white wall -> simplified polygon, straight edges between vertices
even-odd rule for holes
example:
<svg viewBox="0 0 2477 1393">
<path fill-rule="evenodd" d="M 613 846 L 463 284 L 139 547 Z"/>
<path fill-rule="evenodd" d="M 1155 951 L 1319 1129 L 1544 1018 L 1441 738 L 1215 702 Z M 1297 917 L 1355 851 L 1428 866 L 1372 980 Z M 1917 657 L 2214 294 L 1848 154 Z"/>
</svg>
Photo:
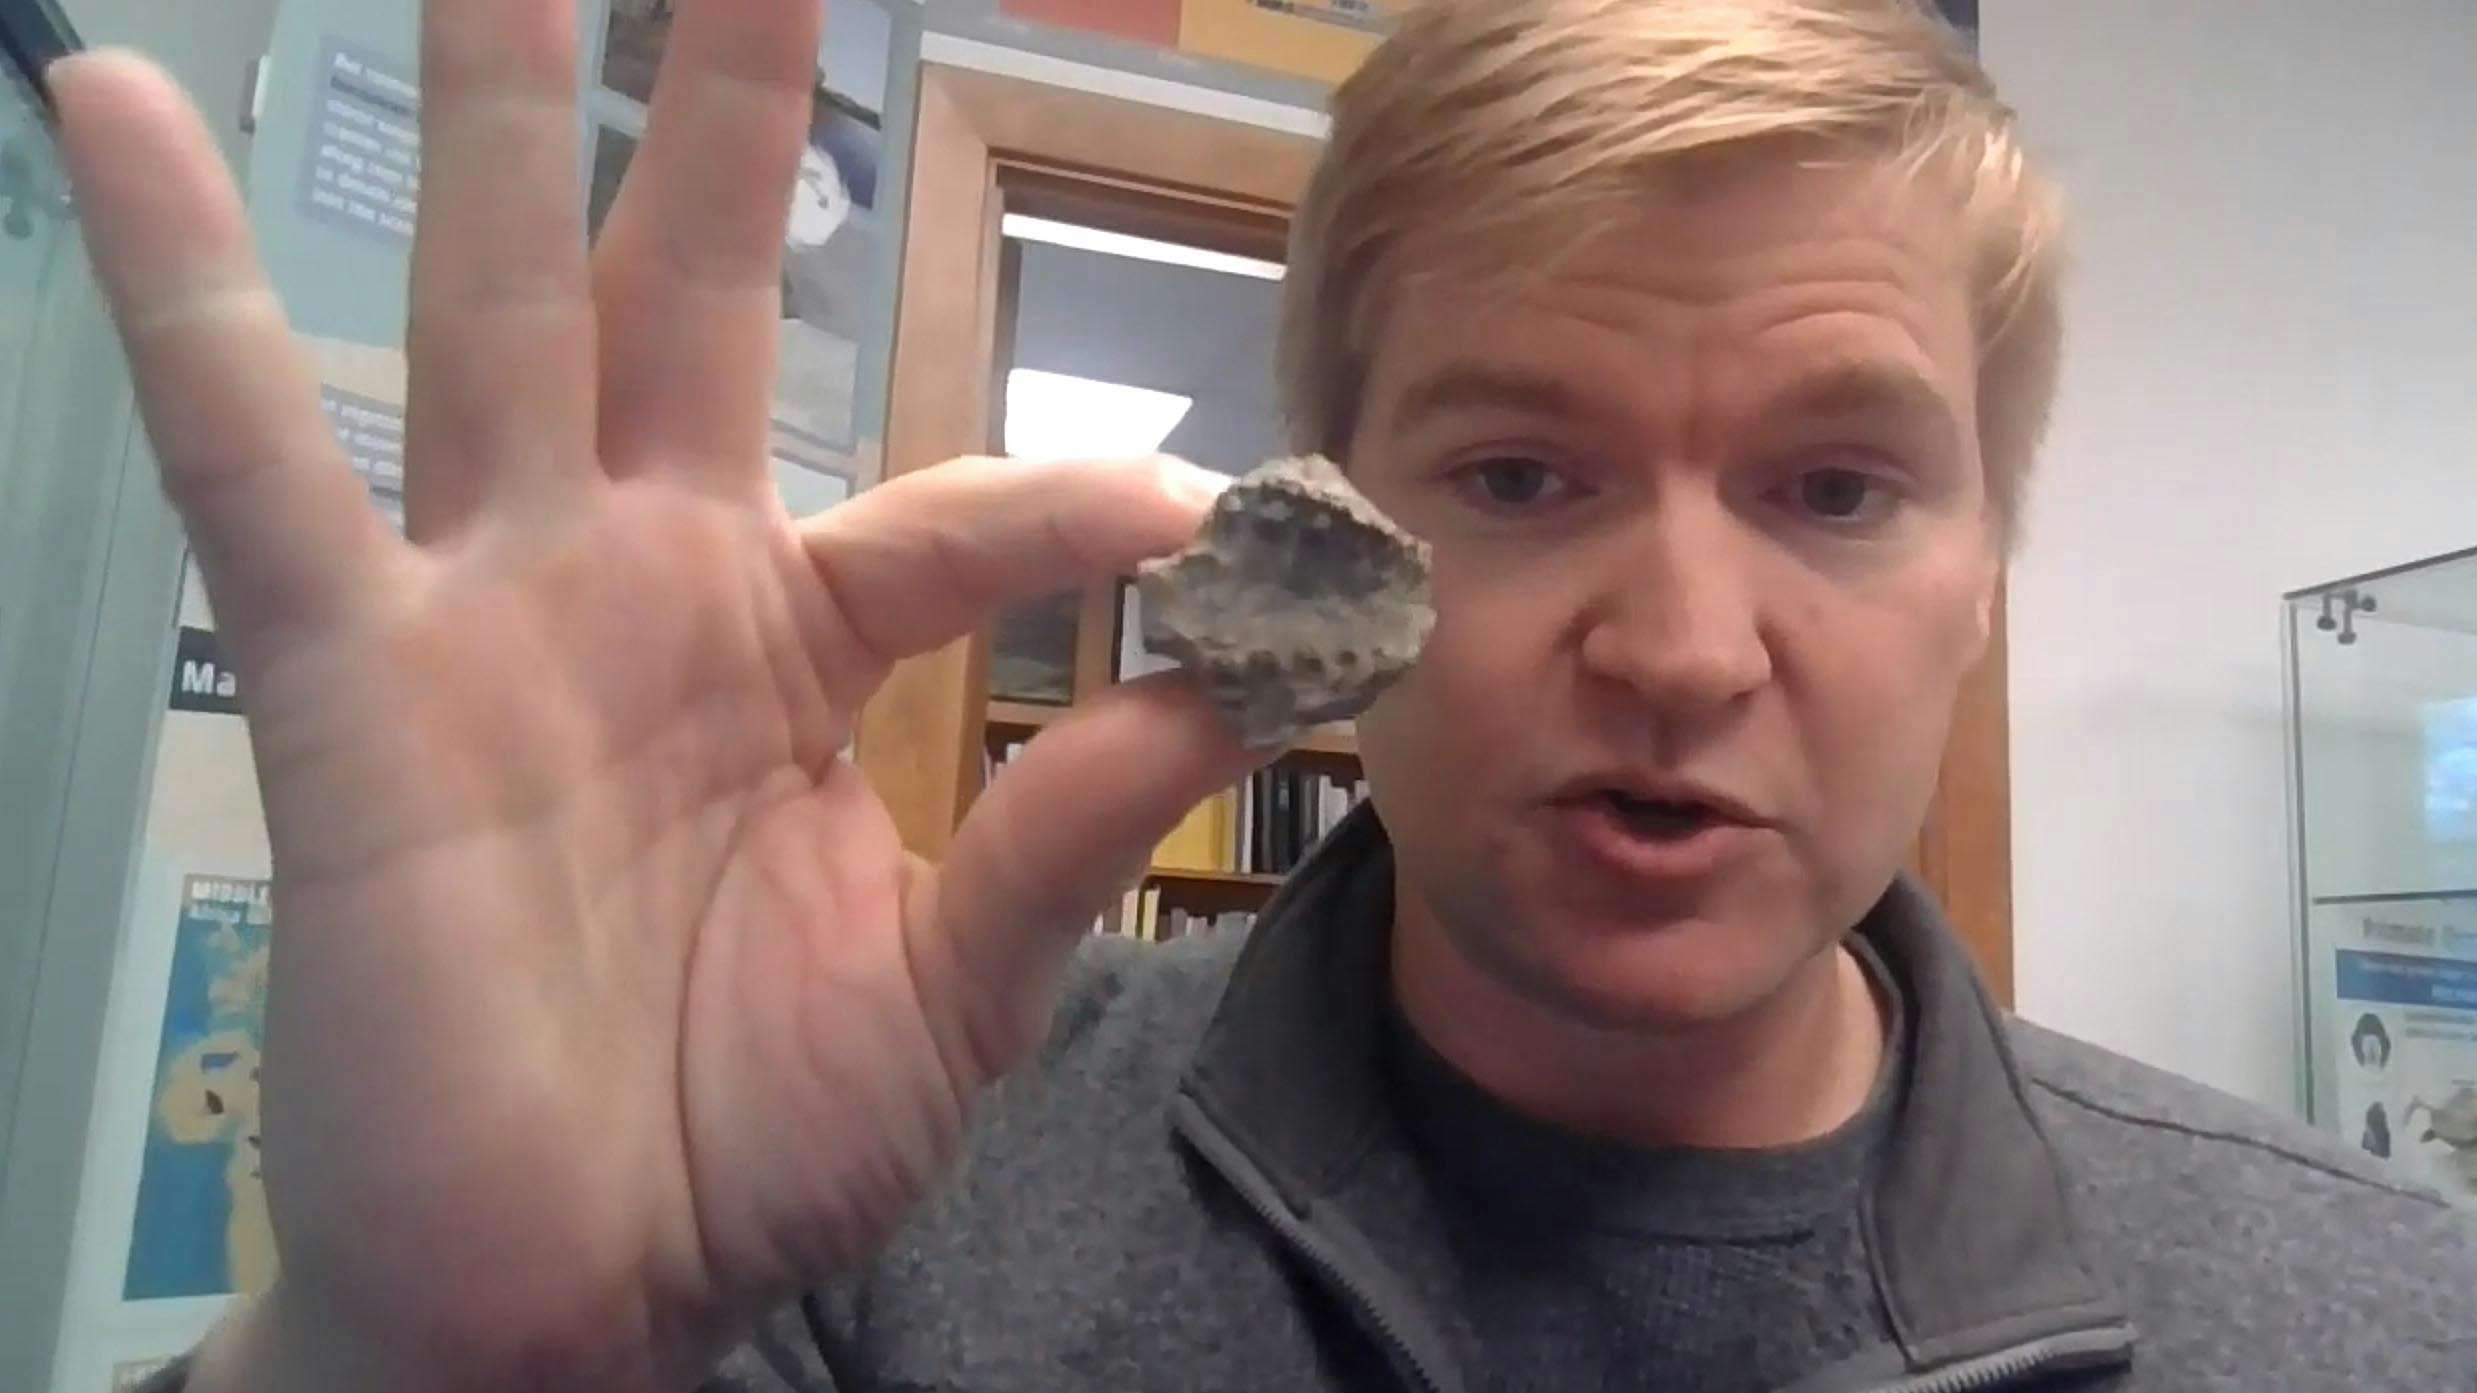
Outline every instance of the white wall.
<svg viewBox="0 0 2477 1393">
<path fill-rule="evenodd" d="M 2477 542 L 2477 82 L 2477 7 L 2462 0 L 2175 0 L 1984 0 L 1982 53 L 2073 201 L 2078 251 L 2064 394 L 2011 597 L 2018 996 L 2025 1015 L 2220 1086 L 2286 1107 L 2296 1092 L 2277 637 L 2280 591 Z"/>
<path fill-rule="evenodd" d="M 159 0 L 59 0 L 60 8 L 89 46 L 134 45 L 168 67 L 201 109 L 229 157 L 237 158 L 245 139 L 240 127 L 250 60 L 264 52 L 279 0 L 218 0 L 211 4 L 180 4 Z"/>
</svg>

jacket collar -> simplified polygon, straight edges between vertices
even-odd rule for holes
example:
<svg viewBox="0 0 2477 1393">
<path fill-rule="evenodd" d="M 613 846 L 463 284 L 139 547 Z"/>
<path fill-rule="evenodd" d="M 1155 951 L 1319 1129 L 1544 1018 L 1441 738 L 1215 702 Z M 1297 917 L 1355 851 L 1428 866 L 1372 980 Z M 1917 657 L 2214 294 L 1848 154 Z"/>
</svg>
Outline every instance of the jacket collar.
<svg viewBox="0 0 2477 1393">
<path fill-rule="evenodd" d="M 1855 929 L 1880 956 L 1908 998 L 1909 1062 L 1881 1168 L 1865 1195 L 1863 1216 L 1880 1288 L 1904 1360 L 1913 1371 L 1934 1369 L 2063 1335 L 2126 1326 L 2121 1304 L 2090 1269 L 2073 1228 L 2057 1156 L 2032 1112 L 1997 1008 L 1930 896 L 1904 878 Z M 1383 1117 L 1376 1048 L 1392 892 L 1391 847 L 1371 808 L 1361 807 L 1278 890 L 1239 956 L 1182 1087 L 1195 1125 L 1218 1133 L 1207 1152 L 1234 1151 L 1303 1218 L 1344 1176 Z"/>
</svg>

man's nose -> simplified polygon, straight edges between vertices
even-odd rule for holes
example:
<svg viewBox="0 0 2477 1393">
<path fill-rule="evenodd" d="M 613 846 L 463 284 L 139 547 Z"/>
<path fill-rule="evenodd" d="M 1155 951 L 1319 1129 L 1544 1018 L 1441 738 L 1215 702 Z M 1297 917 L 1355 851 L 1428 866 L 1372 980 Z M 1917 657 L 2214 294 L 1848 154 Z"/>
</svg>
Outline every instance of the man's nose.
<svg viewBox="0 0 2477 1393">
<path fill-rule="evenodd" d="M 1591 674 L 1630 689 L 1653 707 L 1684 714 L 1728 705 L 1766 684 L 1773 671 L 1745 542 L 1716 499 L 1652 509 L 1593 561 L 1600 571 L 1594 604 L 1581 638 L 1582 661 Z"/>
</svg>

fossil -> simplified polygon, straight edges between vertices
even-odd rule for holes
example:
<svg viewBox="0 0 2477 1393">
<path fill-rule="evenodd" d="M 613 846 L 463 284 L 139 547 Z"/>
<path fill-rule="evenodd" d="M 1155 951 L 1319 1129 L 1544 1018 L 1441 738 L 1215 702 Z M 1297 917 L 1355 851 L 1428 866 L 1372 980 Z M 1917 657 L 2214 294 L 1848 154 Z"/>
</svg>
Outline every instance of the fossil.
<svg viewBox="0 0 2477 1393">
<path fill-rule="evenodd" d="M 1244 474 L 1225 489 L 1186 549 L 1137 568 L 1145 645 L 1207 680 L 1215 700 L 1252 748 L 1292 743 L 1311 727 L 1356 716 L 1405 675 L 1418 658 L 1433 628 L 1429 547 L 1389 519 L 1321 455 L 1274 459 Z"/>
</svg>

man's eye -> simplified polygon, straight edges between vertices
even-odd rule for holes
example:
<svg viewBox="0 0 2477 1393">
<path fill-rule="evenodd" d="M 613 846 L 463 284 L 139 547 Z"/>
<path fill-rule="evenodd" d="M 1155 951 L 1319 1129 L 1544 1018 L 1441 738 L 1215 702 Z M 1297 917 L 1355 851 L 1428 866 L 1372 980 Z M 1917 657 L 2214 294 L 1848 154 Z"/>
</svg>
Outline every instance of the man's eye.
<svg viewBox="0 0 2477 1393">
<path fill-rule="evenodd" d="M 1835 522 L 1864 521 L 1895 501 L 1890 488 L 1879 477 L 1850 468 L 1827 467 L 1810 470 L 1798 476 L 1793 486 L 1798 507 L 1815 516 Z"/>
<path fill-rule="evenodd" d="M 1504 508 L 1520 508 L 1558 499 L 1572 491 L 1572 486 L 1554 470 L 1540 461 L 1519 457 L 1501 457 L 1476 461 L 1464 467 L 1461 474 L 1467 486 L 1477 491 L 1487 504 Z"/>
</svg>

